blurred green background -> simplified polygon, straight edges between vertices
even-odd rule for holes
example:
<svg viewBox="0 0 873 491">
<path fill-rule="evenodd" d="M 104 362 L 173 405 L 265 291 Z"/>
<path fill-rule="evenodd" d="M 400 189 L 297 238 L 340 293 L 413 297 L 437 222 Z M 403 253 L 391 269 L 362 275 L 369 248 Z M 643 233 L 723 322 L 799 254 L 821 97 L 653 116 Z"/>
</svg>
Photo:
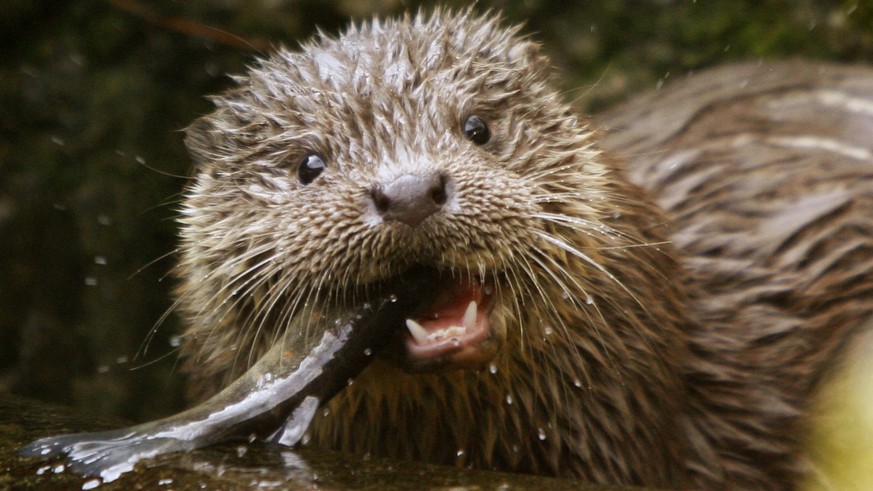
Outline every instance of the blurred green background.
<svg viewBox="0 0 873 491">
<path fill-rule="evenodd" d="M 205 97 L 232 85 L 226 74 L 241 73 L 257 53 L 279 43 L 293 47 L 319 29 L 335 34 L 352 19 L 395 14 L 433 3 L 412 1 L 218 0 L 210 2 L 108 0 L 6 0 L 0 4 L 0 280 L 0 390 L 139 421 L 164 415 L 183 406 L 172 339 L 180 324 L 170 311 L 176 209 L 190 170 L 180 130 L 211 107 Z M 617 0 L 587 1 L 529 0 L 521 2 L 479 1 L 475 8 L 501 10 L 509 23 L 525 23 L 524 30 L 543 42 L 557 69 L 561 86 L 582 112 L 589 112 L 709 66 L 740 60 L 797 57 L 857 62 L 873 61 L 873 1 L 784 0 Z M 157 330 L 145 349 L 148 333 L 157 325 Z M 443 5 L 460 6 L 468 2 L 447 1 Z"/>
</svg>

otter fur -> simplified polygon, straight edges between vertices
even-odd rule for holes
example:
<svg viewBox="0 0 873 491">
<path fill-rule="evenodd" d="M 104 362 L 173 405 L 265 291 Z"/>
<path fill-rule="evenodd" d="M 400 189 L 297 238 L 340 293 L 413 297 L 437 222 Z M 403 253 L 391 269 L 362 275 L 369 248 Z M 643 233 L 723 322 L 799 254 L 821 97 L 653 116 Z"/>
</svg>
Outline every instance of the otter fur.
<svg viewBox="0 0 873 491">
<path fill-rule="evenodd" d="M 182 348 L 194 398 L 210 395 L 243 372 L 306 305 L 328 314 L 344 304 L 366 301 L 372 285 L 423 265 L 453 279 L 443 301 L 426 318 L 397 329 L 398 340 L 328 405 L 310 427 L 310 443 L 354 453 L 576 478 L 601 483 L 680 487 L 761 489 L 792 488 L 804 470 L 799 441 L 811 390 L 850 336 L 873 311 L 873 161 L 869 141 L 854 154 L 814 145 L 828 156 L 805 157 L 801 138 L 789 163 L 777 152 L 733 155 L 744 144 L 779 145 L 749 130 L 732 138 L 706 133 L 686 142 L 687 127 L 664 124 L 642 108 L 627 109 L 603 120 L 615 131 L 600 131 L 563 101 L 539 46 L 491 14 L 440 11 L 354 25 L 337 37 L 323 36 L 295 51 L 280 49 L 236 79 L 236 86 L 213 100 L 217 108 L 188 127 L 186 142 L 197 169 L 183 203 L 178 309 L 187 322 Z M 456 312 L 472 297 L 477 336 L 451 328 L 429 331 L 441 312 Z M 692 108 L 676 118 L 690 126 L 701 113 Z M 652 136 L 661 124 L 673 139 Z"/>
</svg>

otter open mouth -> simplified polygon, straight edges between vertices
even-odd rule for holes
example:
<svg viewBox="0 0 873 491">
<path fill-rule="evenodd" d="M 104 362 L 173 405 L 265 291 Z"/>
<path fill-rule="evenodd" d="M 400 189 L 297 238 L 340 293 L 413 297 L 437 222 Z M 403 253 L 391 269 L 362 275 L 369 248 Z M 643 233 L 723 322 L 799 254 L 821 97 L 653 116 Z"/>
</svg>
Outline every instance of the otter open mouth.
<svg viewBox="0 0 873 491">
<path fill-rule="evenodd" d="M 492 281 L 482 281 L 467 275 L 449 277 L 445 276 L 434 286 L 437 290 L 436 297 L 432 304 L 424 306 L 406 320 L 406 332 L 399 355 L 400 362 L 406 369 L 414 371 L 426 371 L 440 369 L 469 368 L 481 366 L 493 357 L 495 348 L 489 327 L 489 316 L 494 305 L 495 289 Z"/>
</svg>

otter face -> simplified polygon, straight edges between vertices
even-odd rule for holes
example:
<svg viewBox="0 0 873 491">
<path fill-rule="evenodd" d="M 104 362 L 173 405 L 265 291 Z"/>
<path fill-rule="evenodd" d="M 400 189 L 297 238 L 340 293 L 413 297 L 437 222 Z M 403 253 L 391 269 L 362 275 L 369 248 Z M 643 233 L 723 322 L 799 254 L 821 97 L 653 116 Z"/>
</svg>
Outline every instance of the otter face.
<svg viewBox="0 0 873 491">
<path fill-rule="evenodd" d="M 337 39 L 323 38 L 297 52 L 281 50 L 238 79 L 238 87 L 214 99 L 216 110 L 189 127 L 186 142 L 197 165 L 196 179 L 188 192 L 184 208 L 182 277 L 192 287 L 183 289 L 182 308 L 197 318 L 227 311 L 243 331 L 258 332 L 280 329 L 304 306 L 316 305 L 327 311 L 343 303 L 364 301 L 379 283 L 421 265 L 441 272 L 438 300 L 411 313 L 390 357 L 412 370 L 477 366 L 489 360 L 509 333 L 505 317 L 523 318 L 519 311 L 530 295 L 542 294 L 544 282 L 570 289 L 576 282 L 550 254 L 541 253 L 545 239 L 565 243 L 556 226 L 575 230 L 580 220 L 599 221 L 594 210 L 579 205 L 578 194 L 587 192 L 577 183 L 602 177 L 586 141 L 588 136 L 548 84 L 547 62 L 533 43 L 516 38 L 516 31 L 499 28 L 493 19 L 438 14 L 405 22 L 376 22 L 351 29 Z M 572 219 L 560 208 L 574 192 Z M 239 300 L 221 304 L 232 292 Z"/>
</svg>

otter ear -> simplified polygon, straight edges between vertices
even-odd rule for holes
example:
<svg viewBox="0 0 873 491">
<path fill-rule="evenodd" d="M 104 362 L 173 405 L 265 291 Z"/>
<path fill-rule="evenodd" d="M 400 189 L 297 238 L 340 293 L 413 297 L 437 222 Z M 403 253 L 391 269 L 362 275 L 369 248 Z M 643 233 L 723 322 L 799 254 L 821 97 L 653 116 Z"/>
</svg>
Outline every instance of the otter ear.
<svg viewBox="0 0 873 491">
<path fill-rule="evenodd" d="M 185 135 L 184 142 L 187 148 L 189 154 L 195 165 L 200 166 L 213 162 L 217 158 L 216 149 L 222 147 L 218 140 L 222 138 L 220 133 L 213 124 L 210 116 L 204 116 L 197 119 L 185 129 Z"/>
</svg>

